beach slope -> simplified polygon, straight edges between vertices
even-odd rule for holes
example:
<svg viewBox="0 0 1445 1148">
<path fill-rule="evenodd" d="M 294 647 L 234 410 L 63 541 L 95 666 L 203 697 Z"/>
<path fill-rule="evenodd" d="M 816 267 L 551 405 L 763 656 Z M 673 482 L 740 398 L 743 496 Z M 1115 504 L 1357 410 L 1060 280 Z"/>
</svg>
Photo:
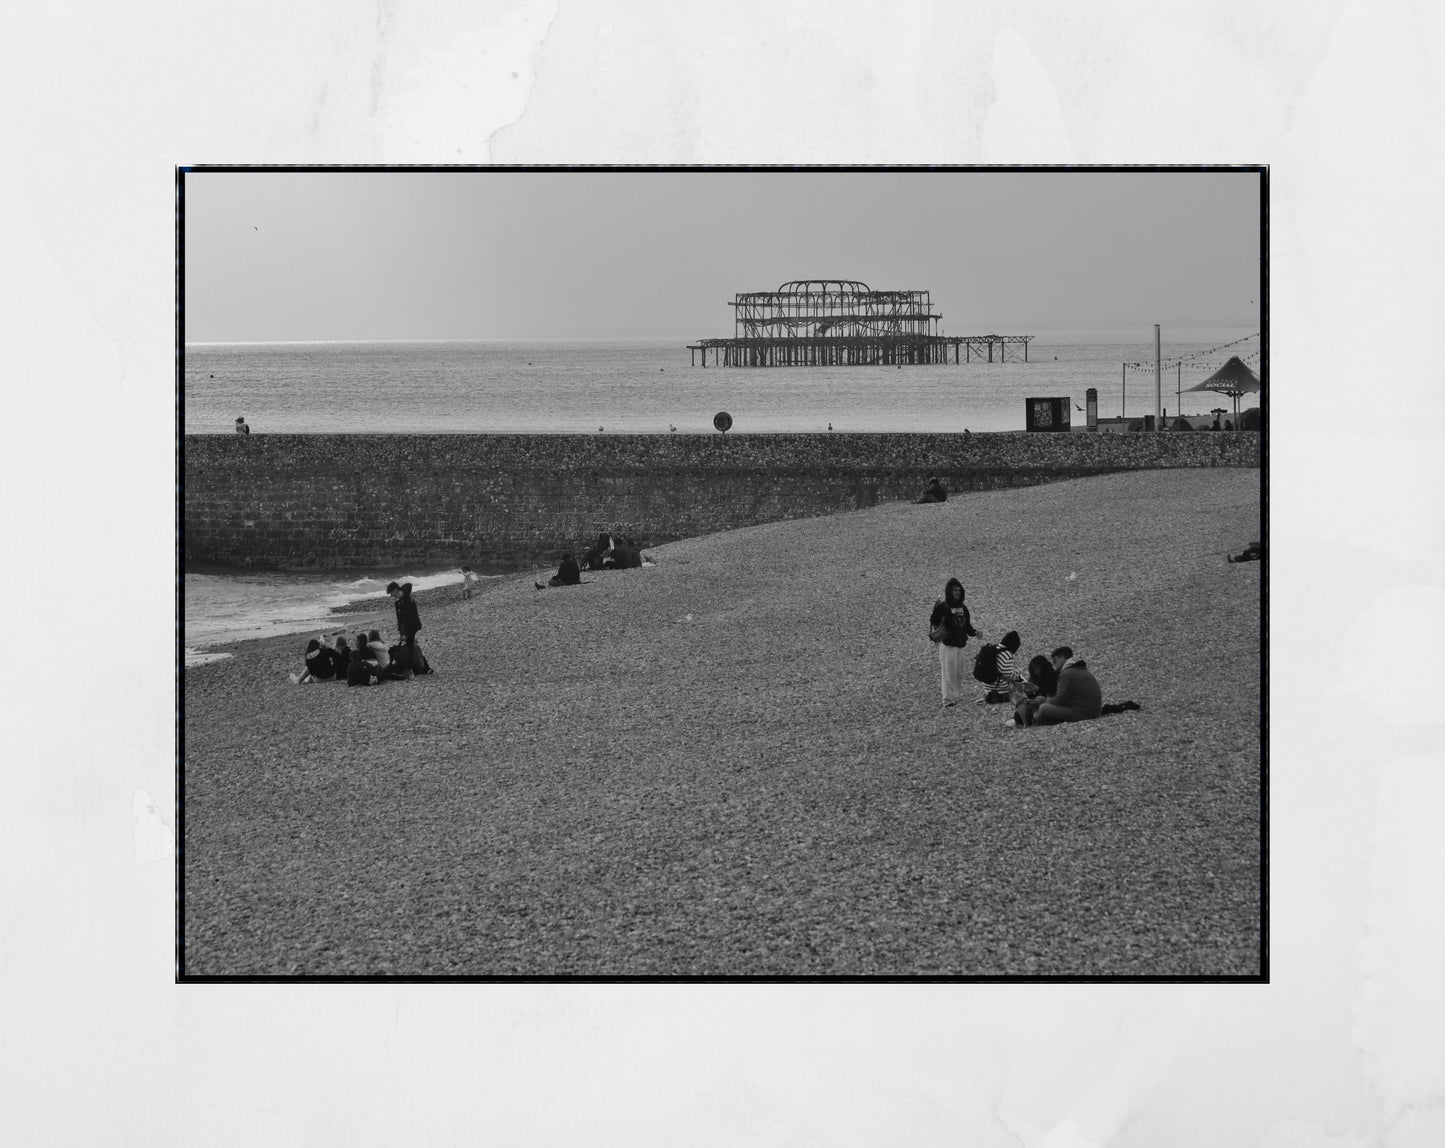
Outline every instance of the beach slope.
<svg viewBox="0 0 1445 1148">
<path fill-rule="evenodd" d="M 1135 472 L 761 526 L 659 546 L 652 569 L 587 574 L 584 586 L 535 591 L 531 575 L 500 580 L 467 602 L 448 589 L 422 598 L 422 641 L 437 675 L 368 689 L 288 684 L 305 639 L 272 639 L 233 646 L 236 657 L 186 670 L 184 708 L 184 970 L 188 975 L 737 976 L 1257 976 L 1260 970 L 1261 566 L 1224 561 L 1260 533 L 1260 470 L 1211 469 Z M 1066 727 L 1006 729 L 1007 706 L 940 706 L 938 660 L 926 637 L 928 612 L 953 574 L 964 582 L 976 627 L 990 640 L 1018 629 L 1026 656 L 1068 643 L 1091 664 L 1108 702 L 1133 699 L 1142 710 Z M 338 621 L 338 632 L 395 627 L 389 603 Z"/>
</svg>

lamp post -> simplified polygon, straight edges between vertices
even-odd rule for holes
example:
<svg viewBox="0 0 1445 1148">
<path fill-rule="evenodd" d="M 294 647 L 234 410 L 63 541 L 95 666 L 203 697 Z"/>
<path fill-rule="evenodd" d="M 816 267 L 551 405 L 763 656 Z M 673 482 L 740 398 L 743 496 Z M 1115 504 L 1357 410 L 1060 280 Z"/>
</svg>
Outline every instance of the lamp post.
<svg viewBox="0 0 1445 1148">
<path fill-rule="evenodd" d="M 1161 373 L 1160 350 L 1160 325 L 1155 323 L 1155 349 L 1156 401 L 1156 432 L 1162 430 L 1161 421 Z"/>
</svg>

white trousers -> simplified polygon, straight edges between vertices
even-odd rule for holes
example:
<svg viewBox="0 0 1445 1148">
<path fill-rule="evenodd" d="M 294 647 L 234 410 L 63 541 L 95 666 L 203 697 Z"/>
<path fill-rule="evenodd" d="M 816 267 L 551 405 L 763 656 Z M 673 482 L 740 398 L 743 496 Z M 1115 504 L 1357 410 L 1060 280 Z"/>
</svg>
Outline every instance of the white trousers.
<svg viewBox="0 0 1445 1148">
<path fill-rule="evenodd" d="M 942 698 L 944 702 L 961 700 L 967 687 L 966 683 L 971 675 L 967 662 L 967 652 L 965 648 L 948 646 L 940 641 L 938 647 L 941 675 Z"/>
</svg>

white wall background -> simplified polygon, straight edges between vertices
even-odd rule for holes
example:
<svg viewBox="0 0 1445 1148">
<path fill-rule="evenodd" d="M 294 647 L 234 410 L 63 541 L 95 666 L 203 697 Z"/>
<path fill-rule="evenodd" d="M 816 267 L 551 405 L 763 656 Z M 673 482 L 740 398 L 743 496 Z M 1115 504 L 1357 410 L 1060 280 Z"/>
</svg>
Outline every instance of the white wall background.
<svg viewBox="0 0 1445 1148">
<path fill-rule="evenodd" d="M 1441 985 L 1445 710 L 1430 701 L 1445 629 L 1441 536 L 1442 288 L 1440 83 L 1445 7 L 1395 1 L 1103 0 L 1061 11 L 1035 0 L 734 3 L 435 0 L 431 3 L 8 2 L 0 6 L 0 326 L 9 449 L 2 451 L 11 632 L 0 892 L 0 1124 L 9 1143 L 287 1145 L 440 1143 L 568 1144 L 1414 1146 L 1445 1143 L 1445 1019 Z M 1272 165 L 1272 832 L 1273 982 L 1270 986 L 174 986 L 168 829 L 174 802 L 174 166 L 187 162 L 1266 162 Z M 1383 685 L 1375 658 L 1398 664 L 1399 686 Z"/>
</svg>

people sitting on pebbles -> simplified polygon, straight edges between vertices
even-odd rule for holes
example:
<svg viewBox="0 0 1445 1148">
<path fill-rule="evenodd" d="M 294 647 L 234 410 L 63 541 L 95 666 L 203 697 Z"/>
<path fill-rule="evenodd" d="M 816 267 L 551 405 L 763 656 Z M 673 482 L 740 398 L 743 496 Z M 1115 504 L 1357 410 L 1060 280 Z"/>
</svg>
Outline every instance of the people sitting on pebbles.
<svg viewBox="0 0 1445 1148">
<path fill-rule="evenodd" d="M 553 588 L 563 586 L 578 585 L 581 581 L 579 564 L 570 552 L 562 554 L 557 573 L 545 583 L 539 582 L 534 582 L 535 589 Z"/>
<path fill-rule="evenodd" d="M 311 639 L 308 643 L 304 657 L 305 667 L 300 673 L 290 673 L 290 679 L 293 684 L 309 684 L 314 682 L 336 680 L 339 670 L 344 673 L 346 658 L 337 656 L 337 652 L 325 644 L 325 634 L 318 639 Z"/>
<path fill-rule="evenodd" d="M 305 655 L 306 666 L 303 672 L 289 674 L 292 684 L 308 684 L 324 681 L 345 681 L 352 686 L 374 685 L 384 681 L 409 680 L 416 674 L 434 673 L 415 639 L 421 625 L 418 608 L 411 596 L 412 585 L 392 582 L 387 589 L 395 602 L 400 637 L 396 645 L 388 646 L 377 629 L 356 634 L 353 645 L 345 636 L 338 636 L 333 647 L 326 646 L 326 635 L 309 641 Z"/>
<path fill-rule="evenodd" d="M 1102 710 L 1102 693 L 1098 682 L 1082 657 L 1075 657 L 1071 647 L 1061 645 L 1052 652 L 1050 660 L 1058 675 L 1054 694 L 1020 699 L 1015 711 L 1015 723 L 1022 726 L 1058 724 L 1098 718 Z"/>
<path fill-rule="evenodd" d="M 643 548 L 632 539 L 602 531 L 592 547 L 585 552 L 580 562 L 580 570 L 587 571 L 640 568 L 656 564 L 643 553 Z"/>
<path fill-rule="evenodd" d="M 917 500 L 917 504 L 937 503 L 947 501 L 947 491 L 937 477 L 930 477 L 927 486 Z"/>
<path fill-rule="evenodd" d="M 1071 647 L 1062 646 L 1055 649 L 1047 661 L 1055 676 L 1051 684 L 1047 671 L 1040 667 L 1035 671 L 1036 657 L 1031 664 L 1030 681 L 1014 687 L 1015 714 L 1006 724 L 1019 727 L 1060 724 L 1096 719 L 1101 716 L 1141 709 L 1133 700 L 1103 705 L 1100 685 L 1083 658 L 1075 656 Z"/>
<path fill-rule="evenodd" d="M 1022 643 L 1018 631 L 1009 631 L 997 645 L 985 643 L 975 661 L 974 677 L 988 685 L 988 692 L 978 701 L 989 704 L 1007 702 L 1014 687 L 1024 682 L 1024 674 L 1017 664 L 1016 657 Z"/>
</svg>

